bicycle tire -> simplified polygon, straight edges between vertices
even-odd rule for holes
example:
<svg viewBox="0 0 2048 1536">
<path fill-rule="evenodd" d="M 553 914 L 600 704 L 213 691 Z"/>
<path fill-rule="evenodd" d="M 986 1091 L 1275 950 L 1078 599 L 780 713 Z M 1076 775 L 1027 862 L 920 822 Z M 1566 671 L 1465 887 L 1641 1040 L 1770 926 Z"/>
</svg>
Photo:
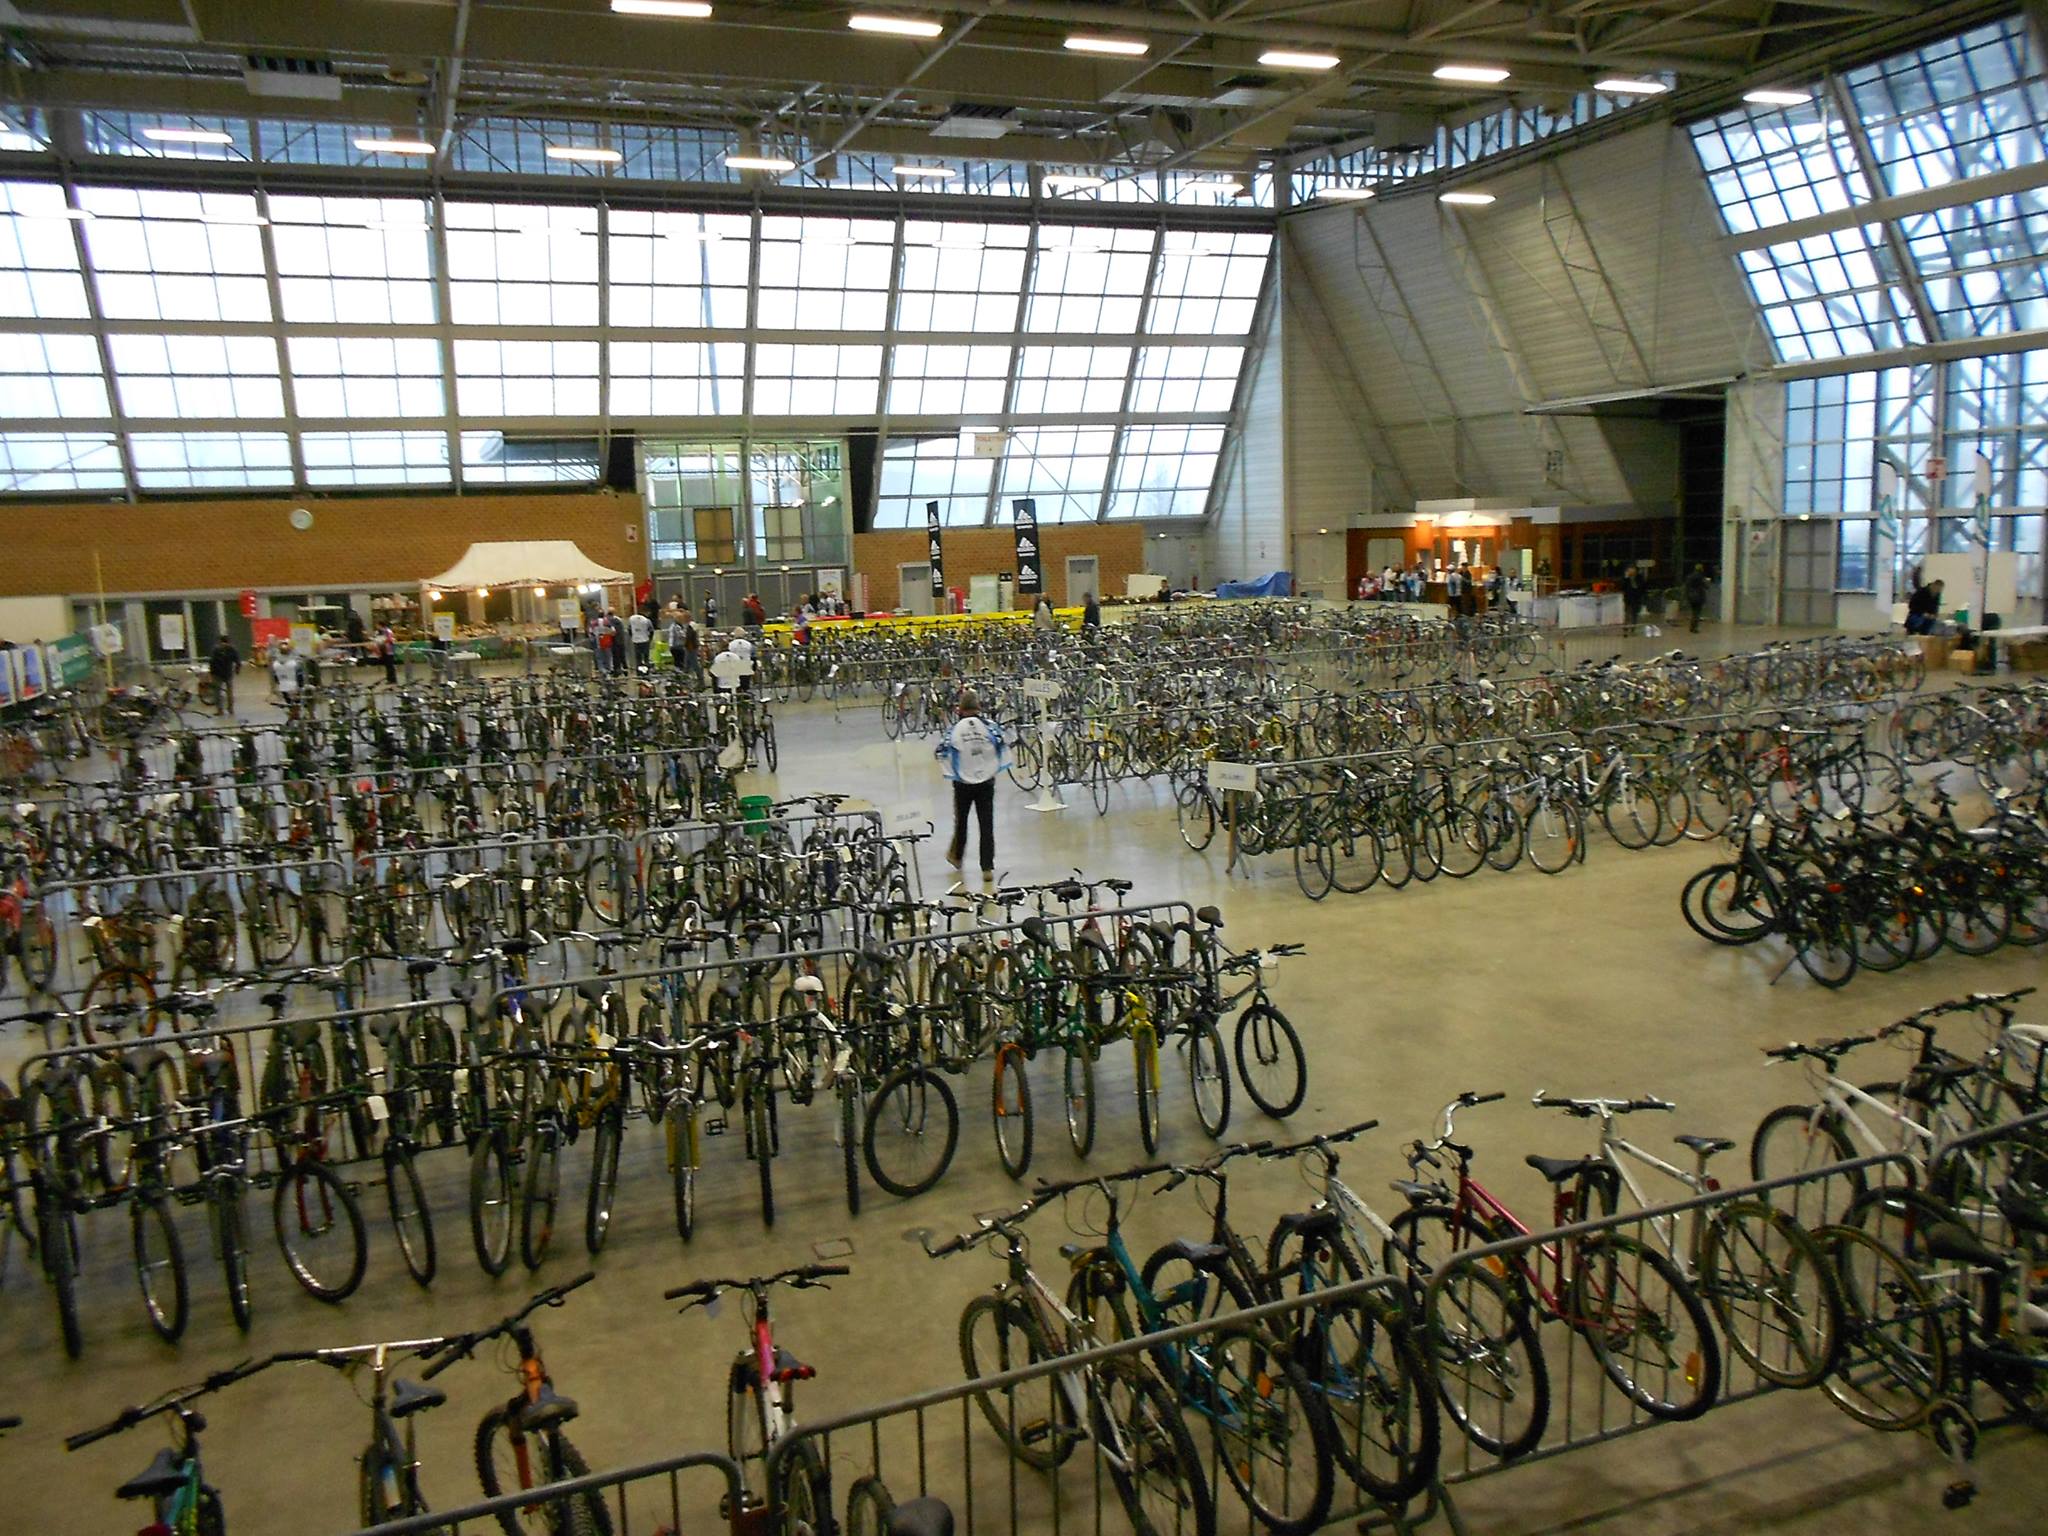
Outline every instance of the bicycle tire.
<svg viewBox="0 0 2048 1536">
<path fill-rule="evenodd" d="M 973 1397 L 985 1420 L 1017 1461 L 1040 1472 L 1050 1470 L 1067 1461 L 1080 1438 L 1072 1406 L 1058 1375 L 995 1392 L 977 1391 Z M 963 1309 L 957 1331 L 963 1369 L 971 1382 L 1053 1359 L 1059 1352 L 1048 1345 L 1034 1317 L 1025 1306 L 1005 1296 L 985 1292 L 972 1298 Z M 1046 1392 L 1047 1412 L 1042 1419 L 1026 1419 L 1022 1405 L 1027 1393 L 1034 1408 L 1040 1391 Z M 979 1332 L 985 1322 L 993 1324 L 992 1336 L 983 1341 Z"/>
<path fill-rule="evenodd" d="M 958 1143 L 959 1121 L 956 1100 L 944 1078 L 918 1062 L 892 1072 L 877 1091 L 864 1113 L 863 1146 L 869 1173 L 878 1185 L 901 1198 L 911 1198 L 933 1187 L 948 1169 Z M 938 1146 L 938 1153 L 915 1158 L 910 1177 L 900 1177 L 883 1165 L 884 1138 L 889 1148 Z"/>
<path fill-rule="evenodd" d="M 593 1256 L 602 1251 L 608 1237 L 617 1197 L 623 1124 L 622 1111 L 608 1108 L 600 1116 L 594 1128 L 591 1163 L 585 1210 L 584 1239 L 587 1252 Z"/>
<path fill-rule="evenodd" d="M 746 1095 L 743 1107 L 747 1156 L 756 1164 L 764 1226 L 772 1229 L 775 1219 L 773 1164 L 775 1153 L 775 1137 L 770 1112 L 770 1099 L 763 1083 Z"/>
<path fill-rule="evenodd" d="M 1298 1035 L 1286 1017 L 1270 1003 L 1258 1002 L 1246 1008 L 1238 1017 L 1235 1034 L 1234 1053 L 1239 1076 L 1249 1097 L 1268 1117 L 1285 1120 L 1299 1109 L 1307 1094 L 1308 1080 L 1305 1054 Z"/>
<path fill-rule="evenodd" d="M 1947 1394 L 1950 1377 L 1949 1346 L 1942 1320 L 1944 1310 L 1913 1267 L 1891 1247 L 1869 1233 L 1849 1225 L 1823 1225 L 1810 1233 L 1830 1258 L 1843 1308 L 1843 1343 L 1837 1367 L 1821 1382 L 1821 1389 L 1837 1407 L 1861 1424 L 1884 1431 L 1916 1429 Z"/>
<path fill-rule="evenodd" d="M 695 1201 L 697 1166 L 700 1144 L 697 1116 L 694 1106 L 673 1108 L 666 1118 L 665 1129 L 672 1184 L 673 1205 L 678 1233 L 683 1242 L 691 1241 L 695 1226 Z"/>
<path fill-rule="evenodd" d="M 430 1211 L 411 1149 L 402 1142 L 388 1143 L 382 1156 L 387 1209 L 403 1262 L 414 1281 L 423 1286 L 431 1285 L 437 1271 L 437 1252 Z"/>
<path fill-rule="evenodd" d="M 146 1316 L 155 1332 L 167 1343 L 177 1343 L 187 1325 L 189 1294 L 183 1249 L 167 1200 L 160 1194 L 138 1194 L 129 1200 L 133 1260 Z"/>
<path fill-rule="evenodd" d="M 1720 1207 L 1701 1235 L 1697 1284 L 1731 1350 L 1763 1380 L 1794 1390 L 1816 1386 L 1834 1367 L 1842 1342 L 1841 1309 L 1829 1260 L 1801 1225 L 1762 1201 L 1744 1199 Z M 1808 1317 L 1815 1320 L 1818 1330 L 1811 1338 L 1799 1327 Z M 1765 1348 L 1775 1318 L 1780 1348 Z"/>
<path fill-rule="evenodd" d="M 1836 1110 L 1822 1110 L 1816 1115 L 1815 1106 L 1794 1104 L 1777 1107 L 1762 1118 L 1752 1138 L 1749 1156 L 1752 1177 L 1759 1182 L 1795 1173 L 1811 1171 L 1831 1163 L 1850 1162 L 1856 1155 Z M 1849 1170 L 1840 1176 L 1847 1184 L 1845 1203 L 1861 1195 L 1867 1183 L 1862 1170 Z"/>
<path fill-rule="evenodd" d="M 1035 1131 L 1026 1057 L 1021 1047 L 1011 1041 L 997 1048 L 992 1083 L 992 1115 L 999 1159 L 1006 1174 L 1015 1181 L 1024 1177 L 1031 1163 Z"/>
<path fill-rule="evenodd" d="M 239 1331 L 246 1332 L 251 1324 L 253 1307 L 249 1275 L 249 1248 L 245 1210 L 239 1181 L 221 1180 L 216 1185 L 210 1201 L 214 1217 L 216 1238 L 232 1318 Z"/>
<path fill-rule="evenodd" d="M 1098 1367 L 1090 1379 L 1090 1411 L 1094 1436 L 1103 1451 L 1111 1482 L 1132 1526 L 1134 1536 L 1216 1536 L 1216 1517 L 1213 1496 L 1203 1465 L 1179 1408 L 1165 1386 L 1141 1362 L 1117 1360 Z M 1162 1490 L 1160 1503 L 1174 1513 L 1165 1526 L 1154 1522 L 1144 1504 L 1146 1474 L 1166 1474 L 1171 1485 Z M 1139 1455 L 1118 1454 L 1117 1446 L 1140 1446 Z"/>
<path fill-rule="evenodd" d="M 510 1264 L 514 1235 L 512 1175 L 509 1155 L 499 1130 L 491 1130 L 479 1139 L 471 1157 L 468 1201 L 469 1219 L 473 1250 L 486 1276 L 499 1277 Z"/>
<path fill-rule="evenodd" d="M 38 1254 L 46 1275 L 51 1280 L 58 1313 L 62 1342 L 67 1356 L 73 1360 L 82 1356 L 84 1342 L 77 1301 L 77 1281 L 80 1259 L 75 1213 L 60 1201 L 37 1187 Z"/>
<path fill-rule="evenodd" d="M 1092 1149 L 1096 1131 L 1096 1099 L 1093 1058 L 1085 1047 L 1070 1044 L 1063 1049 L 1062 1076 L 1066 1121 L 1072 1146 L 1077 1156 L 1086 1157 Z"/>
<path fill-rule="evenodd" d="M 1689 926 L 1702 937 L 1720 945 L 1736 947 L 1754 943 L 1773 932 L 1776 903 L 1765 892 L 1760 913 L 1755 898 L 1743 899 L 1743 872 L 1739 863 L 1727 862 L 1708 866 L 1694 874 L 1681 891 L 1681 912 Z"/>
<path fill-rule="evenodd" d="M 1160 1137 L 1159 1112 L 1160 1108 L 1159 1051 L 1156 1033 L 1146 1024 L 1134 1029 L 1131 1036 L 1134 1068 L 1134 1089 L 1137 1101 L 1141 1141 L 1148 1156 L 1157 1151 Z"/>
<path fill-rule="evenodd" d="M 354 1196 L 336 1172 L 325 1163 L 307 1161 L 290 1165 L 274 1185 L 272 1206 L 275 1235 L 288 1266 L 302 1287 L 317 1299 L 334 1305 L 346 1299 L 360 1284 L 367 1264 L 367 1242 L 363 1217 Z M 337 1211 L 347 1230 L 346 1261 L 330 1272 L 317 1272 L 308 1254 L 309 1240 L 323 1235 L 321 1224 L 334 1231 Z M 300 1242 L 293 1243 L 292 1227 L 299 1228 Z M 314 1225 L 308 1226 L 307 1212 L 314 1212 Z M 310 1201 L 307 1197 L 314 1188 L 318 1192 Z"/>
<path fill-rule="evenodd" d="M 841 1152 L 843 1178 L 849 1214 L 858 1216 L 861 1204 L 860 1171 L 860 1115 L 856 1085 L 849 1077 L 840 1087 L 838 1136 Z"/>
<path fill-rule="evenodd" d="M 1181 1394 L 1193 1409 L 1208 1416 L 1224 1473 L 1253 1517 L 1275 1536 L 1308 1536 L 1322 1526 L 1334 1496 L 1336 1461 L 1333 1448 L 1334 1433 L 1328 1409 L 1285 1343 L 1261 1326 L 1225 1322 L 1201 1341 L 1201 1380 L 1191 1388 L 1186 1367 L 1180 1373 Z M 1277 1486 L 1262 1486 L 1258 1473 L 1264 1465 L 1278 1467 Z M 1306 1431 L 1309 1468 L 1302 1468 L 1300 1437 Z M 1212 1398 L 1221 1389 L 1229 1406 L 1218 1412 Z M 1305 1471 L 1308 1484 L 1305 1500 L 1295 1503 Z M 1177 1347 L 1196 1357 L 1196 1346 L 1186 1342 Z M 1253 1425 L 1240 1435 L 1232 1432 L 1249 1420 Z M 1274 1505 L 1275 1494 L 1288 1501 L 1284 1507 Z"/>
<path fill-rule="evenodd" d="M 519 1467 L 507 1405 L 491 1409 L 479 1422 L 473 1440 L 473 1459 L 480 1487 L 486 1500 L 588 1475 L 588 1464 L 565 1435 L 544 1433 L 525 1437 L 538 1453 L 529 1452 L 527 1462 L 538 1474 L 527 1487 L 511 1486 L 500 1473 L 498 1449 L 502 1439 L 512 1469 Z M 495 1519 L 508 1536 L 534 1536 L 522 1517 L 546 1516 L 548 1536 L 611 1536 L 612 1521 L 602 1493 L 590 1489 L 544 1506 L 532 1504 L 517 1511 L 500 1512 Z"/>
<path fill-rule="evenodd" d="M 1187 1027 L 1185 1041 L 1191 1095 L 1199 1124 L 1210 1139 L 1220 1139 L 1228 1127 L 1231 1110 L 1231 1077 L 1227 1056 L 1220 1032 L 1213 1020 L 1203 1017 L 1192 1021 Z"/>
<path fill-rule="evenodd" d="M 1704 1302 L 1676 1266 L 1654 1247 L 1609 1230 L 1580 1241 L 1565 1305 L 1571 1324 L 1583 1337 L 1607 1376 L 1624 1395 L 1654 1418 L 1684 1422 L 1702 1416 L 1718 1398 L 1722 1374 L 1718 1338 Z M 1692 1331 L 1691 1340 L 1676 1337 L 1672 1307 L 1660 1296 L 1654 1304 L 1644 1304 L 1645 1274 L 1653 1276 Z M 1619 1354 L 1616 1346 L 1638 1338 L 1650 1341 L 1648 1361 Z"/>
<path fill-rule="evenodd" d="M 560 1196 L 562 1133 L 552 1121 L 543 1121 L 534 1127 L 525 1149 L 520 1198 L 519 1243 L 521 1260 L 530 1271 L 543 1263 L 551 1247 Z"/>
</svg>

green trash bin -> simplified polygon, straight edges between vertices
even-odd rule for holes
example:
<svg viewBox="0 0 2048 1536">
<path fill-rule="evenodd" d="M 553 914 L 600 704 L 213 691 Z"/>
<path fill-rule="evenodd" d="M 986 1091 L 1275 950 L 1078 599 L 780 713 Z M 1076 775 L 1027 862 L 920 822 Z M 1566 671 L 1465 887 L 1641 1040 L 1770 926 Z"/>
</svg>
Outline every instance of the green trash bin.
<svg viewBox="0 0 2048 1536">
<path fill-rule="evenodd" d="M 773 803 L 772 797 L 763 795 L 742 796 L 739 802 L 741 817 L 748 835 L 759 836 L 766 832 Z"/>
</svg>

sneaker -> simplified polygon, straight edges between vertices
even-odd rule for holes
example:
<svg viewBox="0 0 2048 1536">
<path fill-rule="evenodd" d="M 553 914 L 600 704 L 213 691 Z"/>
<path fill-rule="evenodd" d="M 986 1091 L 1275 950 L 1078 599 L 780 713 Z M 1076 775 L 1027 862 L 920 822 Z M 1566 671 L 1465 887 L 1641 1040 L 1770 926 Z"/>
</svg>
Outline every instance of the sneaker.
<svg viewBox="0 0 2048 1536">
<path fill-rule="evenodd" d="M 993 887 L 995 880 L 995 873 L 993 869 L 984 868 L 980 872 L 980 878 L 984 887 Z"/>
<path fill-rule="evenodd" d="M 962 868 L 962 852 L 947 852 L 946 861 L 950 867 L 957 871 Z"/>
</svg>

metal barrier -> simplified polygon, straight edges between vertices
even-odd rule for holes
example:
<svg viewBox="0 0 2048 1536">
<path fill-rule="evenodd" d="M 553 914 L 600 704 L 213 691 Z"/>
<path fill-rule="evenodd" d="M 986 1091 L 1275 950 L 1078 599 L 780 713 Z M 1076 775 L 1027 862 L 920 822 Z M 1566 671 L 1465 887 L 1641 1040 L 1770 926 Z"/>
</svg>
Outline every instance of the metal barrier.
<svg viewBox="0 0 2048 1536">
<path fill-rule="evenodd" d="M 521 1528 L 580 1530 L 573 1517 L 548 1508 L 576 1495 L 603 1499 L 617 1536 L 653 1536 L 705 1529 L 725 1511 L 742 1508 L 744 1483 L 739 1466 L 723 1454 L 694 1453 L 615 1471 L 592 1474 L 521 1493 L 477 1502 L 444 1512 L 411 1517 L 375 1527 L 378 1536 L 492 1536 L 510 1523 Z M 714 1490 L 685 1498 L 684 1474 L 696 1471 L 718 1474 Z M 749 1526 L 737 1515 L 730 1518 L 730 1528 L 736 1533 Z M 540 1524 L 532 1524 L 534 1511 L 540 1512 Z M 695 1485 L 709 1481 L 708 1477 L 689 1480 Z"/>
</svg>

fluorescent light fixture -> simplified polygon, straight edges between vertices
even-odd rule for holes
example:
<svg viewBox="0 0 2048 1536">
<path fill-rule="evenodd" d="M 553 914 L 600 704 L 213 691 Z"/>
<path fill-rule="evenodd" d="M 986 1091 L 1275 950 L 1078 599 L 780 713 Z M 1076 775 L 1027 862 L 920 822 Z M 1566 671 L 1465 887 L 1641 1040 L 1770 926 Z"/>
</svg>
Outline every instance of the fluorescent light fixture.
<svg viewBox="0 0 2048 1536">
<path fill-rule="evenodd" d="M 795 170 L 795 162 L 787 158 L 772 156 L 728 154 L 725 158 L 725 165 L 732 170 L 783 174 Z"/>
<path fill-rule="evenodd" d="M 1496 200 L 1496 196 L 1490 193 L 1475 191 L 1447 191 L 1439 195 L 1439 201 L 1445 205 L 1477 207 L 1492 205 Z"/>
<path fill-rule="evenodd" d="M 365 137 L 353 139 L 354 148 L 363 153 L 414 155 L 433 155 L 436 151 L 435 146 L 425 140 Z"/>
<path fill-rule="evenodd" d="M 1597 92 L 1647 97 L 1665 93 L 1671 88 L 1665 83 L 1658 80 L 1611 77 L 1596 81 L 1594 88 Z"/>
<path fill-rule="evenodd" d="M 863 13 L 857 13 L 848 18 L 848 27 L 855 31 L 933 40 L 943 33 L 943 25 L 937 21 Z"/>
<path fill-rule="evenodd" d="M 1071 51 L 1109 55 L 1135 57 L 1147 55 L 1150 43 L 1140 40 L 1080 35 L 1069 35 L 1064 42 L 1064 47 Z"/>
<path fill-rule="evenodd" d="M 1510 73 L 1507 69 L 1495 66 L 1448 64 L 1437 67 L 1433 72 L 1436 79 L 1452 82 L 1482 84 L 1498 84 L 1508 79 Z"/>
<path fill-rule="evenodd" d="M 892 174 L 898 177 L 943 180 L 954 179 L 958 173 L 950 167 L 921 165 L 899 165 L 892 167 Z"/>
<path fill-rule="evenodd" d="M 1325 71 L 1336 67 L 1341 61 L 1337 55 L 1281 49 L 1273 49 L 1260 54 L 1258 62 L 1267 68 L 1307 71 Z"/>
<path fill-rule="evenodd" d="M 578 163 L 611 164 L 621 163 L 623 156 L 621 152 L 613 149 L 592 146 L 550 145 L 546 147 L 546 156 L 551 159 Z"/>
<path fill-rule="evenodd" d="M 144 138 L 160 142 L 185 143 L 226 146 L 231 146 L 234 142 L 233 136 L 225 131 L 191 128 L 146 127 L 141 131 Z"/>
<path fill-rule="evenodd" d="M 1358 185 L 1334 185 L 1321 188 L 1316 194 L 1319 199 L 1347 201 L 1361 201 L 1370 199 L 1376 196 L 1375 188 Z"/>
<path fill-rule="evenodd" d="M 698 0 L 611 0 L 610 7 L 613 13 L 627 16 L 701 20 L 711 17 L 713 10 L 711 5 Z"/>
<path fill-rule="evenodd" d="M 1099 187 L 1105 184 L 1105 177 L 1082 173 L 1047 173 L 1042 178 L 1042 183 L 1045 188 L 1052 191 L 1079 190 Z"/>
<path fill-rule="evenodd" d="M 1742 99 L 1748 103 L 1757 105 L 1786 106 L 1805 105 L 1813 99 L 1810 93 L 1791 89 L 1777 88 L 1759 88 L 1745 93 Z"/>
</svg>

